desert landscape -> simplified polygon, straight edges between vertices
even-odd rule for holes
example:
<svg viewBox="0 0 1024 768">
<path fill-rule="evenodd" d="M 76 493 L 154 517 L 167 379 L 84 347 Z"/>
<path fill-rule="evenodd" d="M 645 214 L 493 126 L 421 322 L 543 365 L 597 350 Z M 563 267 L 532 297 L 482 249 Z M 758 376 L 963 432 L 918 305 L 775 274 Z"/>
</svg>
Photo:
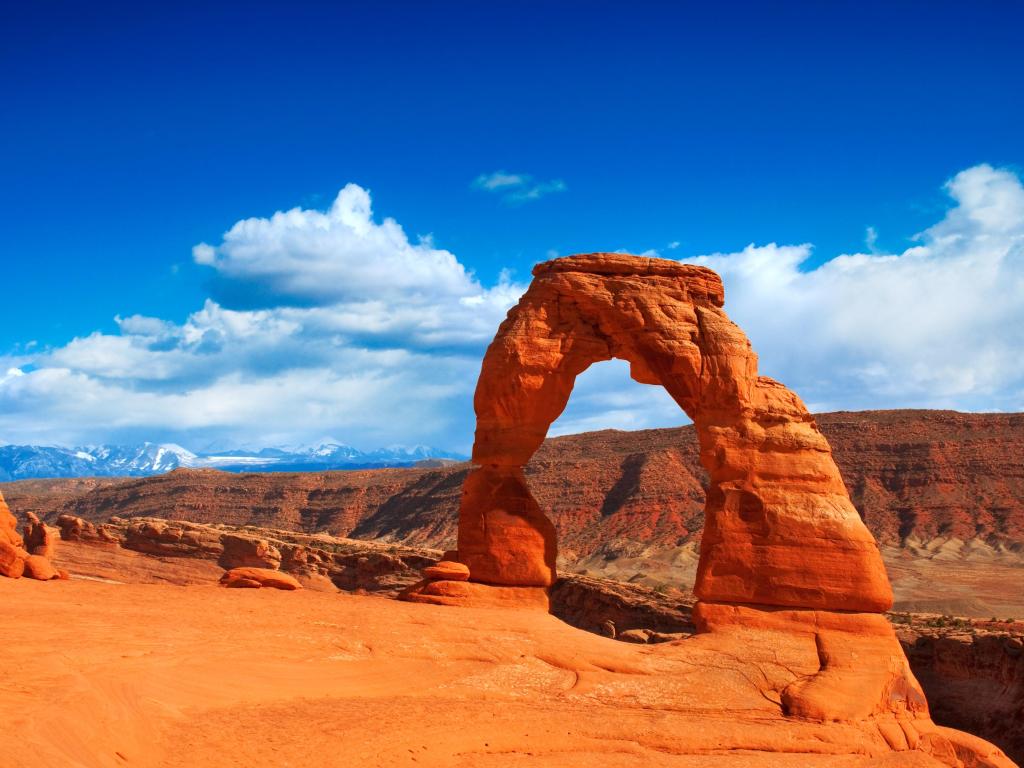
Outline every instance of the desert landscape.
<svg viewBox="0 0 1024 768">
<path fill-rule="evenodd" d="M 1024 590 L 1007 588 L 1020 582 L 1024 545 L 1024 414 L 972 414 L 936 411 L 878 411 L 816 414 L 814 419 L 830 444 L 850 496 L 880 546 L 894 590 L 896 610 L 988 618 L 1024 617 Z M 52 525 L 64 513 L 102 524 L 112 517 L 150 517 L 316 533 L 447 550 L 455 547 L 460 492 L 469 464 L 452 464 L 441 467 L 312 473 L 235 473 L 181 469 L 149 478 L 94 478 L 46 479 L 0 483 L 0 489 L 17 512 L 33 512 Z M 693 426 L 629 432 L 608 431 L 547 439 L 524 469 L 532 492 L 558 529 L 560 569 L 654 587 L 692 588 L 703 521 L 706 473 L 701 466 Z"/>
<path fill-rule="evenodd" d="M 595 253 L 538 265 L 534 283 L 500 329 L 484 360 L 476 400 L 478 427 L 472 466 L 320 475 L 241 475 L 183 470 L 147 480 L 29 481 L 6 487 L 26 520 L 22 535 L 4 507 L 3 582 L 13 626 L 26 635 L 4 646 L 4 666 L 13 671 L 10 719 L 25 737 L 9 754 L 15 765 L 184 765 L 280 762 L 301 748 L 304 760 L 325 760 L 350 743 L 346 764 L 594 764 L 704 764 L 741 759 L 747 764 L 1012 766 L 1011 758 L 980 735 L 993 737 L 1012 753 L 1021 748 L 1023 622 L 897 611 L 880 550 L 847 491 L 873 507 L 872 523 L 909 605 L 942 603 L 925 585 L 951 561 L 969 563 L 951 583 L 956 607 L 1009 607 L 991 585 L 1020 571 L 1018 473 L 976 473 L 971 488 L 956 480 L 992 440 L 1019 436 L 1020 418 L 902 412 L 826 415 L 853 470 L 843 479 L 816 421 L 783 386 L 756 374 L 756 358 L 742 333 L 722 312 L 722 286 L 713 272 L 655 259 Z M 686 430 L 562 438 L 542 447 L 547 426 L 563 410 L 577 372 L 604 356 L 625 357 L 639 380 L 663 383 L 694 419 L 698 451 Z M 32 613 L 42 608 L 67 635 L 55 640 L 67 653 L 38 660 L 31 647 Z M 644 571 L 622 580 L 595 578 L 589 565 L 603 558 L 613 576 L 651 559 L 678 585 L 643 586 Z M 380 718 L 369 734 L 323 725 L 326 710 L 346 721 Z M 532 487 L 562 499 L 555 527 Z M 602 490 L 573 483 L 572 467 L 609 484 Z M 895 434 L 903 464 L 880 460 Z M 42 680 L 67 697 L 55 704 L 42 695 Z M 462 486 L 457 516 L 443 505 Z M 153 508 L 171 509 L 176 520 L 145 516 Z M 423 543 L 450 544 L 454 521 L 455 549 L 428 549 Z M 274 737 L 244 738 L 264 729 L 270 718 Z M 582 575 L 557 575 L 570 561 Z M 556 556 L 562 534 L 571 557 Z M 159 499 L 186 495 L 178 508 Z M 973 726 L 980 736 L 939 723 Z M 684 560 L 697 552 L 695 577 Z M 644 469 L 662 481 L 648 488 Z M 954 443 L 937 462 L 935 447 Z"/>
<path fill-rule="evenodd" d="M 1016 768 L 1024 765 L 1024 103 L 1024 3 L 447 1 L 130 3 L 47 0 L 3 5 L 0 212 L 0 768 Z"/>
</svg>

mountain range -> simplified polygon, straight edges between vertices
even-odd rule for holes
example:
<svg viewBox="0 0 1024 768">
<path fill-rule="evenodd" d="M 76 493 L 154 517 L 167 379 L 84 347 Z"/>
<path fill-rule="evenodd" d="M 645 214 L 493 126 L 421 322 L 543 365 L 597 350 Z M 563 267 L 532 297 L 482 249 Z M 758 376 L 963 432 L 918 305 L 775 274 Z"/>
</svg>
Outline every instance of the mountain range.
<svg viewBox="0 0 1024 768">
<path fill-rule="evenodd" d="M 56 446 L 0 445 L 0 481 L 40 478 L 107 477 L 140 477 L 156 475 L 180 468 L 204 468 L 231 471 L 291 472 L 414 466 L 428 460 L 461 461 L 465 456 L 426 446 L 397 446 L 365 452 L 344 444 L 325 442 L 311 447 L 265 448 L 258 450 L 231 450 L 196 453 L 176 444 L 144 442 L 136 445 L 106 445 L 69 448 Z"/>
</svg>

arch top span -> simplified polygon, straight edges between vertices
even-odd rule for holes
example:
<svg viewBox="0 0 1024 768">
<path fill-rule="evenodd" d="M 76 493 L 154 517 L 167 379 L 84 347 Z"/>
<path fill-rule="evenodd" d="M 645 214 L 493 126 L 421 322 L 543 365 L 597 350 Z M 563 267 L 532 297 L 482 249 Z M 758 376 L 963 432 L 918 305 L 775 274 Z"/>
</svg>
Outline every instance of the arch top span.
<svg viewBox="0 0 1024 768">
<path fill-rule="evenodd" d="M 555 576 L 556 531 L 528 490 L 522 469 L 566 405 L 576 377 L 591 364 L 613 358 L 626 359 L 637 382 L 662 385 L 695 423 L 702 462 L 710 477 L 695 594 L 703 601 L 862 611 L 886 611 L 892 603 L 891 589 L 876 545 L 850 501 L 827 443 L 799 398 L 779 383 L 757 374 L 757 357 L 744 333 L 725 315 L 723 282 L 711 269 L 660 259 L 601 253 L 566 257 L 536 265 L 531 286 L 509 313 L 486 352 L 474 400 L 477 422 L 472 471 L 465 482 L 460 511 L 458 554 L 476 582 L 515 586 L 548 586 Z"/>
<path fill-rule="evenodd" d="M 709 303 L 720 308 L 724 303 L 724 289 L 720 276 L 709 268 L 660 258 L 635 256 L 626 254 L 598 252 L 557 258 L 536 264 L 531 273 L 536 277 L 554 273 L 577 272 L 597 275 L 641 277 L 666 277 L 681 280 L 694 303 Z"/>
</svg>

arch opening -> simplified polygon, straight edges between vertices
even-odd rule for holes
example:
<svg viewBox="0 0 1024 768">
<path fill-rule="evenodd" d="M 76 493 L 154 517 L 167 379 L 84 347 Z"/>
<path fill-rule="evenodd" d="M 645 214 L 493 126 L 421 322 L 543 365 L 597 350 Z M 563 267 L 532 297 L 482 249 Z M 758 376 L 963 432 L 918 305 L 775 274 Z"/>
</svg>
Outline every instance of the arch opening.
<svg viewBox="0 0 1024 768">
<path fill-rule="evenodd" d="M 613 360 L 592 365 L 578 377 L 566 408 L 553 424 L 547 438 L 524 469 L 528 487 L 558 531 L 557 568 L 560 575 L 570 572 L 631 582 L 654 588 L 676 587 L 691 590 L 694 581 L 705 500 L 706 474 L 701 466 L 693 423 L 661 387 L 636 383 L 628 377 L 628 367 Z"/>
</svg>

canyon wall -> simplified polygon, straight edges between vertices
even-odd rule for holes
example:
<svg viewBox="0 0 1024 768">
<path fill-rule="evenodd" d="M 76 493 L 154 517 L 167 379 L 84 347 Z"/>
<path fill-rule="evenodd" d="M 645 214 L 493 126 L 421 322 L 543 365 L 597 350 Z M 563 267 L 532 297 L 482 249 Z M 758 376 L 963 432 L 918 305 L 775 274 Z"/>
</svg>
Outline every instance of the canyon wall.
<svg viewBox="0 0 1024 768">
<path fill-rule="evenodd" d="M 817 414 L 816 421 L 829 442 L 855 505 L 882 546 L 920 546 L 936 541 L 957 541 L 1001 549 L 1022 549 L 1024 536 L 1024 414 L 967 414 L 945 411 L 898 410 Z M 50 522 L 63 512 L 102 522 L 112 515 L 144 516 L 267 527 L 368 538 L 382 538 L 444 549 L 454 543 L 459 496 L 466 465 L 432 469 L 388 469 L 344 472 L 232 474 L 209 470 L 179 470 L 152 478 L 121 480 L 32 480 L 0 484 L 0 488 L 18 515 L 32 510 Z M 557 526 L 562 557 L 571 563 L 596 555 L 635 556 L 652 547 L 682 547 L 700 538 L 706 477 L 700 465 L 692 426 L 632 432 L 604 431 L 547 439 L 527 466 L 526 476 L 535 497 Z"/>
</svg>

